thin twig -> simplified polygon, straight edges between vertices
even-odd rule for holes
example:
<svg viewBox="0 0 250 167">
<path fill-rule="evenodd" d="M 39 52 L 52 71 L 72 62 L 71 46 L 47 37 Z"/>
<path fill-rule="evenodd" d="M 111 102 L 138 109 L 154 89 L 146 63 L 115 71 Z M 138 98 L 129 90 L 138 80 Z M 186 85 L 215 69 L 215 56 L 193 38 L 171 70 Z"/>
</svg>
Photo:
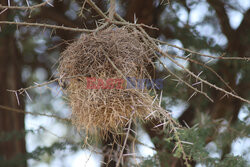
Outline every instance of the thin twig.
<svg viewBox="0 0 250 167">
<path fill-rule="evenodd" d="M 94 2 L 91 0 L 86 0 L 86 1 L 98 14 L 105 19 L 108 20 L 108 17 L 102 12 L 100 8 L 96 6 Z"/>
<path fill-rule="evenodd" d="M 22 88 L 18 90 L 8 90 L 6 91 L 15 92 L 19 92 L 21 94 L 26 91 L 30 89 L 32 89 L 45 86 L 46 85 L 56 82 L 60 79 L 58 78 L 55 79 L 41 84 L 37 84 L 32 86 L 30 86 L 26 88 Z"/>
<path fill-rule="evenodd" d="M 143 27 L 154 30 L 160 30 L 157 28 L 152 26 L 146 25 L 141 23 L 141 24 L 132 23 L 119 21 L 113 21 L 115 20 L 109 22 L 116 25 L 119 25 L 130 26 L 139 27 Z"/>
<path fill-rule="evenodd" d="M 139 28 L 144 35 L 146 36 L 150 43 L 153 47 L 156 50 L 162 55 L 165 57 L 166 57 L 175 64 L 192 76 L 196 79 L 199 80 L 207 85 L 216 89 L 217 90 L 225 93 L 231 95 L 231 96 L 236 98 L 240 100 L 249 104 L 250 104 L 250 101 L 239 96 L 225 90 L 205 80 L 204 80 L 196 75 L 192 72 L 176 61 L 170 56 L 166 53 L 161 50 L 155 43 L 152 39 L 145 31 L 145 30 L 140 27 Z M 158 57 L 158 58 L 160 62 L 159 55 Z"/>
<path fill-rule="evenodd" d="M 0 24 L 7 24 L 11 25 L 24 26 L 33 26 L 40 27 L 49 28 L 56 29 L 60 29 L 68 31 L 83 32 L 88 33 L 95 32 L 95 30 L 84 29 L 80 28 L 76 28 L 61 26 L 47 24 L 39 23 L 34 23 L 20 22 L 4 21 L 0 21 Z"/>
<path fill-rule="evenodd" d="M 30 112 L 19 109 L 13 108 L 6 106 L 0 105 L 0 108 L 4 110 L 1 110 L 1 111 L 5 110 L 24 114 L 29 114 L 37 116 L 44 116 L 58 119 L 59 120 L 70 122 L 70 120 L 66 118 L 61 118 L 55 115 L 51 115 L 42 113 L 38 113 Z"/>
<path fill-rule="evenodd" d="M 129 134 L 131 127 L 132 121 L 132 117 L 134 113 L 133 114 L 132 112 L 131 117 L 129 121 L 128 127 L 127 130 L 128 128 L 126 135 L 123 145 L 123 146 L 120 153 L 119 157 L 116 164 L 116 167 L 119 167 L 120 162 L 123 155 L 124 150 L 126 146 L 127 141 L 129 136 Z"/>
<path fill-rule="evenodd" d="M 0 4 L 0 9 L 8 9 L 23 10 L 31 10 L 37 8 L 42 7 L 49 3 L 50 0 L 48 0 L 42 3 L 36 5 L 30 6 L 27 0 L 26 1 L 26 2 L 28 6 L 4 6 Z"/>
<path fill-rule="evenodd" d="M 166 42 L 153 38 L 150 38 L 153 40 L 159 43 L 167 45 L 178 49 L 184 51 L 191 53 L 195 55 L 199 55 L 204 57 L 208 57 L 214 59 L 232 60 L 248 60 L 246 61 L 250 60 L 250 58 L 248 57 L 229 57 L 217 56 L 213 56 L 205 54 L 200 53 L 195 51 L 193 51 L 189 49 L 183 48 L 176 45 L 170 44 Z"/>
<path fill-rule="evenodd" d="M 109 13 L 109 19 L 112 20 L 113 20 L 115 12 L 116 4 L 116 0 L 110 0 L 110 4 Z"/>
<path fill-rule="evenodd" d="M 229 85 L 219 74 L 210 67 L 205 64 L 193 59 L 187 57 L 183 57 L 175 55 L 172 55 L 168 54 L 172 57 L 175 57 L 181 59 L 189 61 L 202 66 L 207 69 L 213 73 L 227 86 L 230 90 L 231 91 L 235 94 L 237 95 L 237 94 Z"/>
<path fill-rule="evenodd" d="M 7 8 L 3 9 L 0 13 L 0 15 L 9 9 Z"/>
<path fill-rule="evenodd" d="M 249 104 L 250 104 L 250 101 L 239 96 L 225 90 L 205 80 L 204 80 L 196 75 L 192 72 L 179 63 L 169 56 L 167 55 L 169 54 L 166 54 L 159 49 L 158 50 L 159 52 L 170 59 L 170 61 L 171 61 L 175 64 L 180 67 L 185 71 L 195 78 L 195 79 L 199 80 L 204 83 L 211 87 L 215 88 L 215 89 L 230 95 L 233 97 L 234 97 Z"/>
</svg>

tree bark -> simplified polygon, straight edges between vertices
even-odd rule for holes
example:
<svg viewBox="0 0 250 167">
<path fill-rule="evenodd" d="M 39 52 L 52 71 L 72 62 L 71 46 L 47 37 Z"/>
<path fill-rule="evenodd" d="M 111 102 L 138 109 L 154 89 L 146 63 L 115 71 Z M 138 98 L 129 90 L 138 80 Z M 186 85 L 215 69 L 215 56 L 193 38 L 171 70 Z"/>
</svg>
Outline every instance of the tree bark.
<svg viewBox="0 0 250 167">
<path fill-rule="evenodd" d="M 20 106 L 18 106 L 17 100 L 14 93 L 8 92 L 7 93 L 7 89 L 15 90 L 20 88 L 22 85 L 21 75 L 22 59 L 17 47 L 16 40 L 14 35 L 16 27 L 6 25 L 1 27 L 2 30 L 0 34 L 0 105 L 2 105 L 14 108 L 24 108 L 24 102 L 21 97 L 19 100 Z M 24 130 L 24 115 L 0 109 L 0 133 L 7 133 L 15 131 L 19 132 Z M 0 158 L 3 159 L 4 163 L 8 166 L 7 160 L 14 158 L 18 154 L 26 153 L 25 139 L 23 138 L 19 140 L 15 139 L 9 140 L 5 142 L 0 142 Z M 0 15 L 0 20 L 8 20 L 8 17 L 10 17 L 11 13 L 7 11 Z M 23 167 L 27 165 L 25 159 L 22 164 L 17 166 Z M 6 5 L 7 1 L 1 0 L 1 5 Z"/>
</svg>

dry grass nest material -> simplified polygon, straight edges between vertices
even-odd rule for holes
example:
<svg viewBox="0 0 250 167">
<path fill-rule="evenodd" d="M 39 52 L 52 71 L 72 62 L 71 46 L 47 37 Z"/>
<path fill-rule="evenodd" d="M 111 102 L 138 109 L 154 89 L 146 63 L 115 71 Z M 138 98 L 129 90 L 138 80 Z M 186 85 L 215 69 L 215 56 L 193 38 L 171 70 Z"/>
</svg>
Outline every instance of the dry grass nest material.
<svg viewBox="0 0 250 167">
<path fill-rule="evenodd" d="M 69 102 L 72 109 L 72 123 L 79 129 L 83 129 L 87 132 L 92 134 L 97 132 L 104 135 L 108 132 L 116 132 L 125 127 L 130 119 L 135 120 L 138 118 L 142 119 L 156 109 L 154 104 L 152 106 L 154 97 L 149 95 L 149 90 L 129 89 L 125 89 L 126 84 L 123 85 L 124 89 L 86 89 L 87 84 L 86 77 L 91 77 L 107 79 L 108 78 L 117 78 L 124 79 L 125 77 L 148 78 L 150 77 L 147 71 L 147 67 L 152 65 L 153 52 L 146 44 L 142 42 L 140 31 L 133 30 L 126 27 L 109 27 L 109 28 L 90 34 L 84 34 L 75 42 L 69 45 L 67 49 L 62 53 L 58 70 L 60 75 L 67 83 L 66 92 L 69 98 Z"/>
</svg>

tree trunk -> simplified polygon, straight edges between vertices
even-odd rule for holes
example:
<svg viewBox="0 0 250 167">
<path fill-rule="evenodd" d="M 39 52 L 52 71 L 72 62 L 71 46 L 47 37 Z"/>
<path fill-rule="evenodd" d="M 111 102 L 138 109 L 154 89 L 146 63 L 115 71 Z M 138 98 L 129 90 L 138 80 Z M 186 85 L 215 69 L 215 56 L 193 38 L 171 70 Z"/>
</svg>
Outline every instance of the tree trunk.
<svg viewBox="0 0 250 167">
<path fill-rule="evenodd" d="M 6 26 L 1 26 L 0 39 L 0 105 L 6 106 L 14 108 L 24 108 L 24 102 L 21 97 L 19 100 L 20 106 L 18 106 L 18 103 L 14 93 L 8 92 L 7 89 L 15 90 L 20 88 L 22 85 L 21 75 L 22 59 L 17 47 L 16 40 L 14 35 L 16 27 L 10 26 L 4 25 Z M 19 132 L 24 130 L 24 115 L 13 112 L 0 109 L 0 134 L 9 133 L 15 131 Z M 19 139 L 14 138 L 7 141 L 0 142 L 0 154 L 1 164 L 6 164 L 3 166 L 14 166 L 9 164 L 7 160 L 13 159 L 16 155 L 21 154 L 26 152 L 25 142 L 25 138 Z M 11 13 L 7 11 L 0 15 L 0 20 L 7 20 Z M 22 167 L 26 166 L 26 161 L 24 160 L 23 162 L 17 165 Z M 6 5 L 7 1 L 1 0 L 1 5 Z"/>
</svg>

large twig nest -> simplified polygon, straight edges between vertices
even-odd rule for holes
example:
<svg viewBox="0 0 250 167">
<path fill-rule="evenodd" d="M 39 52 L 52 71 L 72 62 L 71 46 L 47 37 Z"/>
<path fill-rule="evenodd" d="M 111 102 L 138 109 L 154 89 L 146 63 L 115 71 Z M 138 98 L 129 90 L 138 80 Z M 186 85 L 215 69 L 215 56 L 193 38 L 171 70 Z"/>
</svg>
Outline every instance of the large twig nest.
<svg viewBox="0 0 250 167">
<path fill-rule="evenodd" d="M 101 130 L 105 137 L 105 133 L 109 131 L 116 131 L 122 127 L 126 126 L 127 122 L 131 119 L 131 115 L 133 115 L 133 121 L 137 118 L 142 118 L 150 114 L 154 109 L 153 101 L 154 97 L 150 96 L 148 89 L 126 89 L 126 77 L 135 77 L 139 79 L 151 77 L 147 72 L 147 68 L 151 63 L 153 53 L 150 48 L 142 42 L 141 35 L 138 31 L 130 29 L 126 27 L 110 27 L 106 29 L 92 34 L 82 34 L 79 40 L 69 45 L 67 49 L 62 54 L 58 70 L 61 77 L 66 78 L 67 82 L 66 92 L 69 98 L 70 105 L 72 109 L 72 122 L 77 127 L 92 133 Z M 103 87 L 99 85 L 99 89 L 89 89 L 87 86 L 87 79 L 90 77 L 94 77 L 106 81 L 111 78 L 116 79 L 121 79 L 125 81 L 120 88 L 117 89 L 116 85 L 111 89 Z"/>
</svg>

